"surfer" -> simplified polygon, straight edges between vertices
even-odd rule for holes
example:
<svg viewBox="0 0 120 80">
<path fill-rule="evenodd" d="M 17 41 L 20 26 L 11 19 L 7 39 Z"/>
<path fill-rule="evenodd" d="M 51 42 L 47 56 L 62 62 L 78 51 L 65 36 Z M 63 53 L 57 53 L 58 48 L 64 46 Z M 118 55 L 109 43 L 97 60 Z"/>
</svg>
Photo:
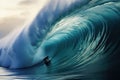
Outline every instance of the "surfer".
<svg viewBox="0 0 120 80">
<path fill-rule="evenodd" d="M 50 60 L 48 56 L 43 59 L 45 65 L 46 64 L 48 66 L 49 66 L 51 61 Z"/>
</svg>

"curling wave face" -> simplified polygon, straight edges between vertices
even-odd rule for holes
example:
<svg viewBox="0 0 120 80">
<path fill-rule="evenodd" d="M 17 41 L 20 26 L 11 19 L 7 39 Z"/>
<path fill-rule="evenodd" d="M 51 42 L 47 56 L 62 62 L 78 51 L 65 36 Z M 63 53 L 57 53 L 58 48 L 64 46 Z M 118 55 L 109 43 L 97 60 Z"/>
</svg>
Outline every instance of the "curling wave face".
<svg viewBox="0 0 120 80">
<path fill-rule="evenodd" d="M 67 75 L 63 79 L 71 78 L 83 76 L 90 74 L 90 73 L 103 72 L 111 70 L 116 71 L 113 67 L 117 69 L 117 66 L 120 66 L 120 61 L 119 63 L 120 57 L 120 49 L 119 51 L 120 45 L 120 36 L 119 38 L 120 30 L 120 2 L 116 0 L 82 0 L 65 0 L 65 2 L 62 0 L 54 0 L 50 2 L 49 1 L 48 5 L 43 8 L 36 17 L 30 25 L 26 26 L 18 31 L 17 30 L 11 33 L 11 34 L 0 40 L 0 65 L 5 67 L 14 68 L 20 68 L 29 67 L 41 62 L 47 56 L 49 56 L 51 60 L 51 65 L 46 69 L 45 70 L 46 67 L 39 68 L 41 73 L 59 73 L 59 74 L 55 76 L 56 75 L 52 76 L 55 78 L 56 76 L 61 79 L 60 77 L 64 75 Z M 120 70 L 117 70 L 119 72 Z"/>
</svg>

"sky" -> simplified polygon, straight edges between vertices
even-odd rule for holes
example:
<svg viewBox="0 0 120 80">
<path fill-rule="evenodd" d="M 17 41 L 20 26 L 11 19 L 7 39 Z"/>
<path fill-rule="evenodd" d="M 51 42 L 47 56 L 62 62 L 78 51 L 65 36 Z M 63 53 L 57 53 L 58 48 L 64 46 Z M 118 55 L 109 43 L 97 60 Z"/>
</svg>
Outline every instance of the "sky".
<svg viewBox="0 0 120 80">
<path fill-rule="evenodd" d="M 0 38 L 4 37 L 5 36 L 11 32 L 13 30 L 17 28 L 21 27 L 36 15 L 42 8 L 47 2 L 47 0 L 0 0 Z"/>
</svg>

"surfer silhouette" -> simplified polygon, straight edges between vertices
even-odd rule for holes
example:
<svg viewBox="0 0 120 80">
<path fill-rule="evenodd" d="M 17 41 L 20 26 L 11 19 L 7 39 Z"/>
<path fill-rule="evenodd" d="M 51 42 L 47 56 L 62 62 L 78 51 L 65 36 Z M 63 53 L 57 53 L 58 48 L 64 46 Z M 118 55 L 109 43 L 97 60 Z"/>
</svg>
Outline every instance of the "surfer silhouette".
<svg viewBox="0 0 120 80">
<path fill-rule="evenodd" d="M 50 60 L 48 56 L 43 59 L 45 65 L 46 64 L 48 66 L 49 66 L 51 61 Z"/>
</svg>

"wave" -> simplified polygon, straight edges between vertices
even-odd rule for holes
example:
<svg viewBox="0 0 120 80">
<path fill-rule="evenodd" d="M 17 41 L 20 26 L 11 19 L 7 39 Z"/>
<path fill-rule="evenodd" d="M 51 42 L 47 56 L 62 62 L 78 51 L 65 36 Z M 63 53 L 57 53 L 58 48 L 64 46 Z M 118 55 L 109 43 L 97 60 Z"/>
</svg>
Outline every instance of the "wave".
<svg viewBox="0 0 120 80">
<path fill-rule="evenodd" d="M 120 2 L 116 0 L 100 0 L 102 1 L 96 0 L 75 0 L 65 0 L 65 2 L 62 1 L 64 0 L 54 0 L 50 2 L 49 1 L 48 5 L 43 8 L 36 17 L 29 25 L 22 28 L 23 29 L 16 30 L 9 35 L 2 39 L 0 39 L 0 65 L 4 67 L 13 68 L 23 68 L 30 67 L 36 64 L 41 63 L 43 59 L 47 56 L 49 56 L 51 61 L 51 64 L 47 67 L 44 66 L 44 64 L 40 65 L 42 67 L 37 67 L 38 73 L 32 73 L 35 75 L 39 73 L 40 74 L 44 74 L 44 76 L 40 76 L 35 79 L 39 79 L 43 77 L 46 79 L 56 79 L 56 78 L 61 80 L 64 79 L 86 79 L 90 77 L 91 76 L 95 78 L 94 74 L 95 76 L 99 78 L 101 76 L 97 76 L 96 73 L 100 74 L 101 73 L 105 75 L 103 76 L 109 76 L 107 75 L 112 74 L 120 72 L 119 68 L 120 64 L 120 54 L 119 56 L 120 50 L 120 36 L 119 38 L 120 30 Z M 31 71 L 35 69 L 30 70 Z"/>
</svg>

